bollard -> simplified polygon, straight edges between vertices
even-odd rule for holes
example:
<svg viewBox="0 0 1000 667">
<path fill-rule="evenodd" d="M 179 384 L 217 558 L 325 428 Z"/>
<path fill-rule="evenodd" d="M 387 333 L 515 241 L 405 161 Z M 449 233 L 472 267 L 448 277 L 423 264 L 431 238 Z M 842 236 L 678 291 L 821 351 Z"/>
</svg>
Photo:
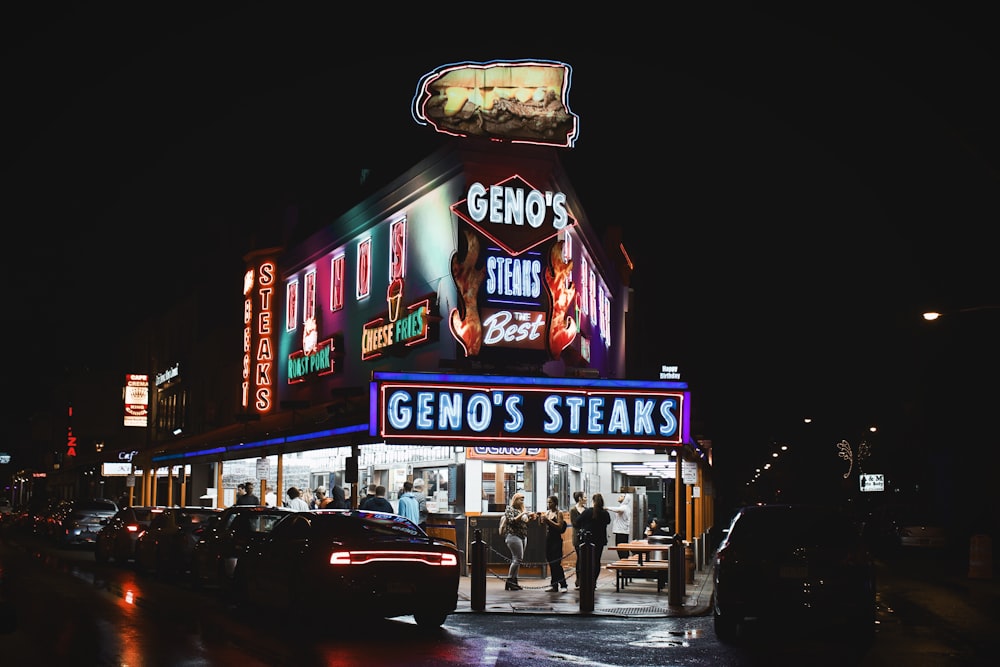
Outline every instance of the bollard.
<svg viewBox="0 0 1000 667">
<path fill-rule="evenodd" d="M 991 539 L 989 535 L 983 534 L 976 534 L 971 537 L 970 542 L 970 552 L 969 561 L 968 578 L 977 579 L 992 579 L 993 575 L 992 560 L 993 562 Z"/>
<path fill-rule="evenodd" d="M 470 595 L 471 607 L 473 611 L 484 611 L 486 598 L 486 544 L 482 539 L 482 529 L 476 529 L 474 533 L 474 540 L 470 545 L 471 575 L 471 586 Z"/>
<path fill-rule="evenodd" d="M 594 561 L 596 557 L 594 544 L 589 542 L 585 543 L 581 542 L 580 547 L 580 557 L 577 566 L 577 574 L 580 584 L 580 613 L 591 613 L 594 609 L 595 588 L 596 582 L 594 578 Z"/>
<path fill-rule="evenodd" d="M 685 593 L 684 560 L 683 551 L 683 544 L 681 540 L 675 536 L 670 548 L 668 558 L 668 604 L 672 606 L 682 606 Z"/>
<path fill-rule="evenodd" d="M 689 584 L 693 584 L 695 577 L 695 560 L 694 547 L 691 542 L 686 542 L 685 547 L 685 561 L 686 583 Z"/>
</svg>

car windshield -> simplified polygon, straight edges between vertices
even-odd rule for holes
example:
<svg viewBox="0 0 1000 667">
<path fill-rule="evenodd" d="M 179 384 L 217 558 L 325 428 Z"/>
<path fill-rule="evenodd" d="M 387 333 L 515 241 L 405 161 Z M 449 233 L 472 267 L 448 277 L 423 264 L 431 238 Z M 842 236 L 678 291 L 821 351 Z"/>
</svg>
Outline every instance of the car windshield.
<svg viewBox="0 0 1000 667">
<path fill-rule="evenodd" d="M 367 514 L 354 512 L 349 514 L 345 513 L 320 515 L 313 518 L 313 529 L 319 536 L 340 538 L 351 537 L 406 536 L 421 536 L 425 533 L 411 521 L 401 516 L 381 513 Z"/>
<path fill-rule="evenodd" d="M 731 542 L 737 543 L 744 540 L 751 541 L 758 541 L 763 538 L 776 543 L 791 543 L 817 545 L 842 545 L 856 542 L 859 538 L 859 533 L 855 527 L 845 516 L 833 510 L 801 507 L 803 508 L 772 508 L 751 510 L 739 517 L 733 526 L 729 538 Z"/>
<path fill-rule="evenodd" d="M 78 511 L 88 512 L 93 511 L 104 511 L 115 512 L 117 508 L 114 504 L 109 501 L 104 501 L 94 500 L 92 501 L 81 501 L 77 503 L 74 509 Z"/>
</svg>

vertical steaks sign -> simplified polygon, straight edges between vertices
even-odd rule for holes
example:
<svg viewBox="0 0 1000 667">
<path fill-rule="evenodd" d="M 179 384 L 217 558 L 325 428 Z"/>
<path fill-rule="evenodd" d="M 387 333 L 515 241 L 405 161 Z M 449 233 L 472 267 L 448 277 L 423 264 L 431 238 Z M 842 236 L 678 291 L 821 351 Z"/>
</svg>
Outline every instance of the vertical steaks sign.
<svg viewBox="0 0 1000 667">
<path fill-rule="evenodd" d="M 560 446 L 571 443 L 598 447 L 621 446 L 661 446 L 680 445 L 688 441 L 689 395 L 683 383 L 553 378 L 449 375 L 375 372 L 371 386 L 371 435 L 390 441 L 397 440 L 411 442 L 448 440 L 458 442 L 483 441 Z"/>
</svg>

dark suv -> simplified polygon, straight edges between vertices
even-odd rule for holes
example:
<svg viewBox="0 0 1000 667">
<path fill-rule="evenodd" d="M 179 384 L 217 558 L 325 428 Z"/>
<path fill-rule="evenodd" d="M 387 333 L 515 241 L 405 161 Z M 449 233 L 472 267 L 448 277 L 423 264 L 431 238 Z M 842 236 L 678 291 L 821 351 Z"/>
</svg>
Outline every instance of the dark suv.
<svg viewBox="0 0 1000 667">
<path fill-rule="evenodd" d="M 848 625 L 852 630 L 844 636 L 861 639 L 871 638 L 875 628 L 876 596 L 874 565 L 858 528 L 851 518 L 835 507 L 773 504 L 749 506 L 737 511 L 717 552 L 714 564 L 714 619 L 717 638 L 727 642 L 737 639 L 749 621 L 793 621 L 818 629 L 827 627 L 828 623 Z"/>
</svg>

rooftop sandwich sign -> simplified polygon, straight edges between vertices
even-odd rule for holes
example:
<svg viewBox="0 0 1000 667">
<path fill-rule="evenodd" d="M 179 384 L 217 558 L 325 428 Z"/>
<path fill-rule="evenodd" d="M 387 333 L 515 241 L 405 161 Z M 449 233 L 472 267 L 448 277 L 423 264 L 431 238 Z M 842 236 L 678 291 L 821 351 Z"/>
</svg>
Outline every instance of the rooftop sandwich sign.
<svg viewBox="0 0 1000 667">
<path fill-rule="evenodd" d="M 370 435 L 386 440 L 412 442 L 446 440 L 462 442 L 486 440 L 556 446 L 585 444 L 596 446 L 662 446 L 679 445 L 688 440 L 689 394 L 684 383 L 556 378 L 548 378 L 375 372 L 370 391 Z"/>
</svg>

